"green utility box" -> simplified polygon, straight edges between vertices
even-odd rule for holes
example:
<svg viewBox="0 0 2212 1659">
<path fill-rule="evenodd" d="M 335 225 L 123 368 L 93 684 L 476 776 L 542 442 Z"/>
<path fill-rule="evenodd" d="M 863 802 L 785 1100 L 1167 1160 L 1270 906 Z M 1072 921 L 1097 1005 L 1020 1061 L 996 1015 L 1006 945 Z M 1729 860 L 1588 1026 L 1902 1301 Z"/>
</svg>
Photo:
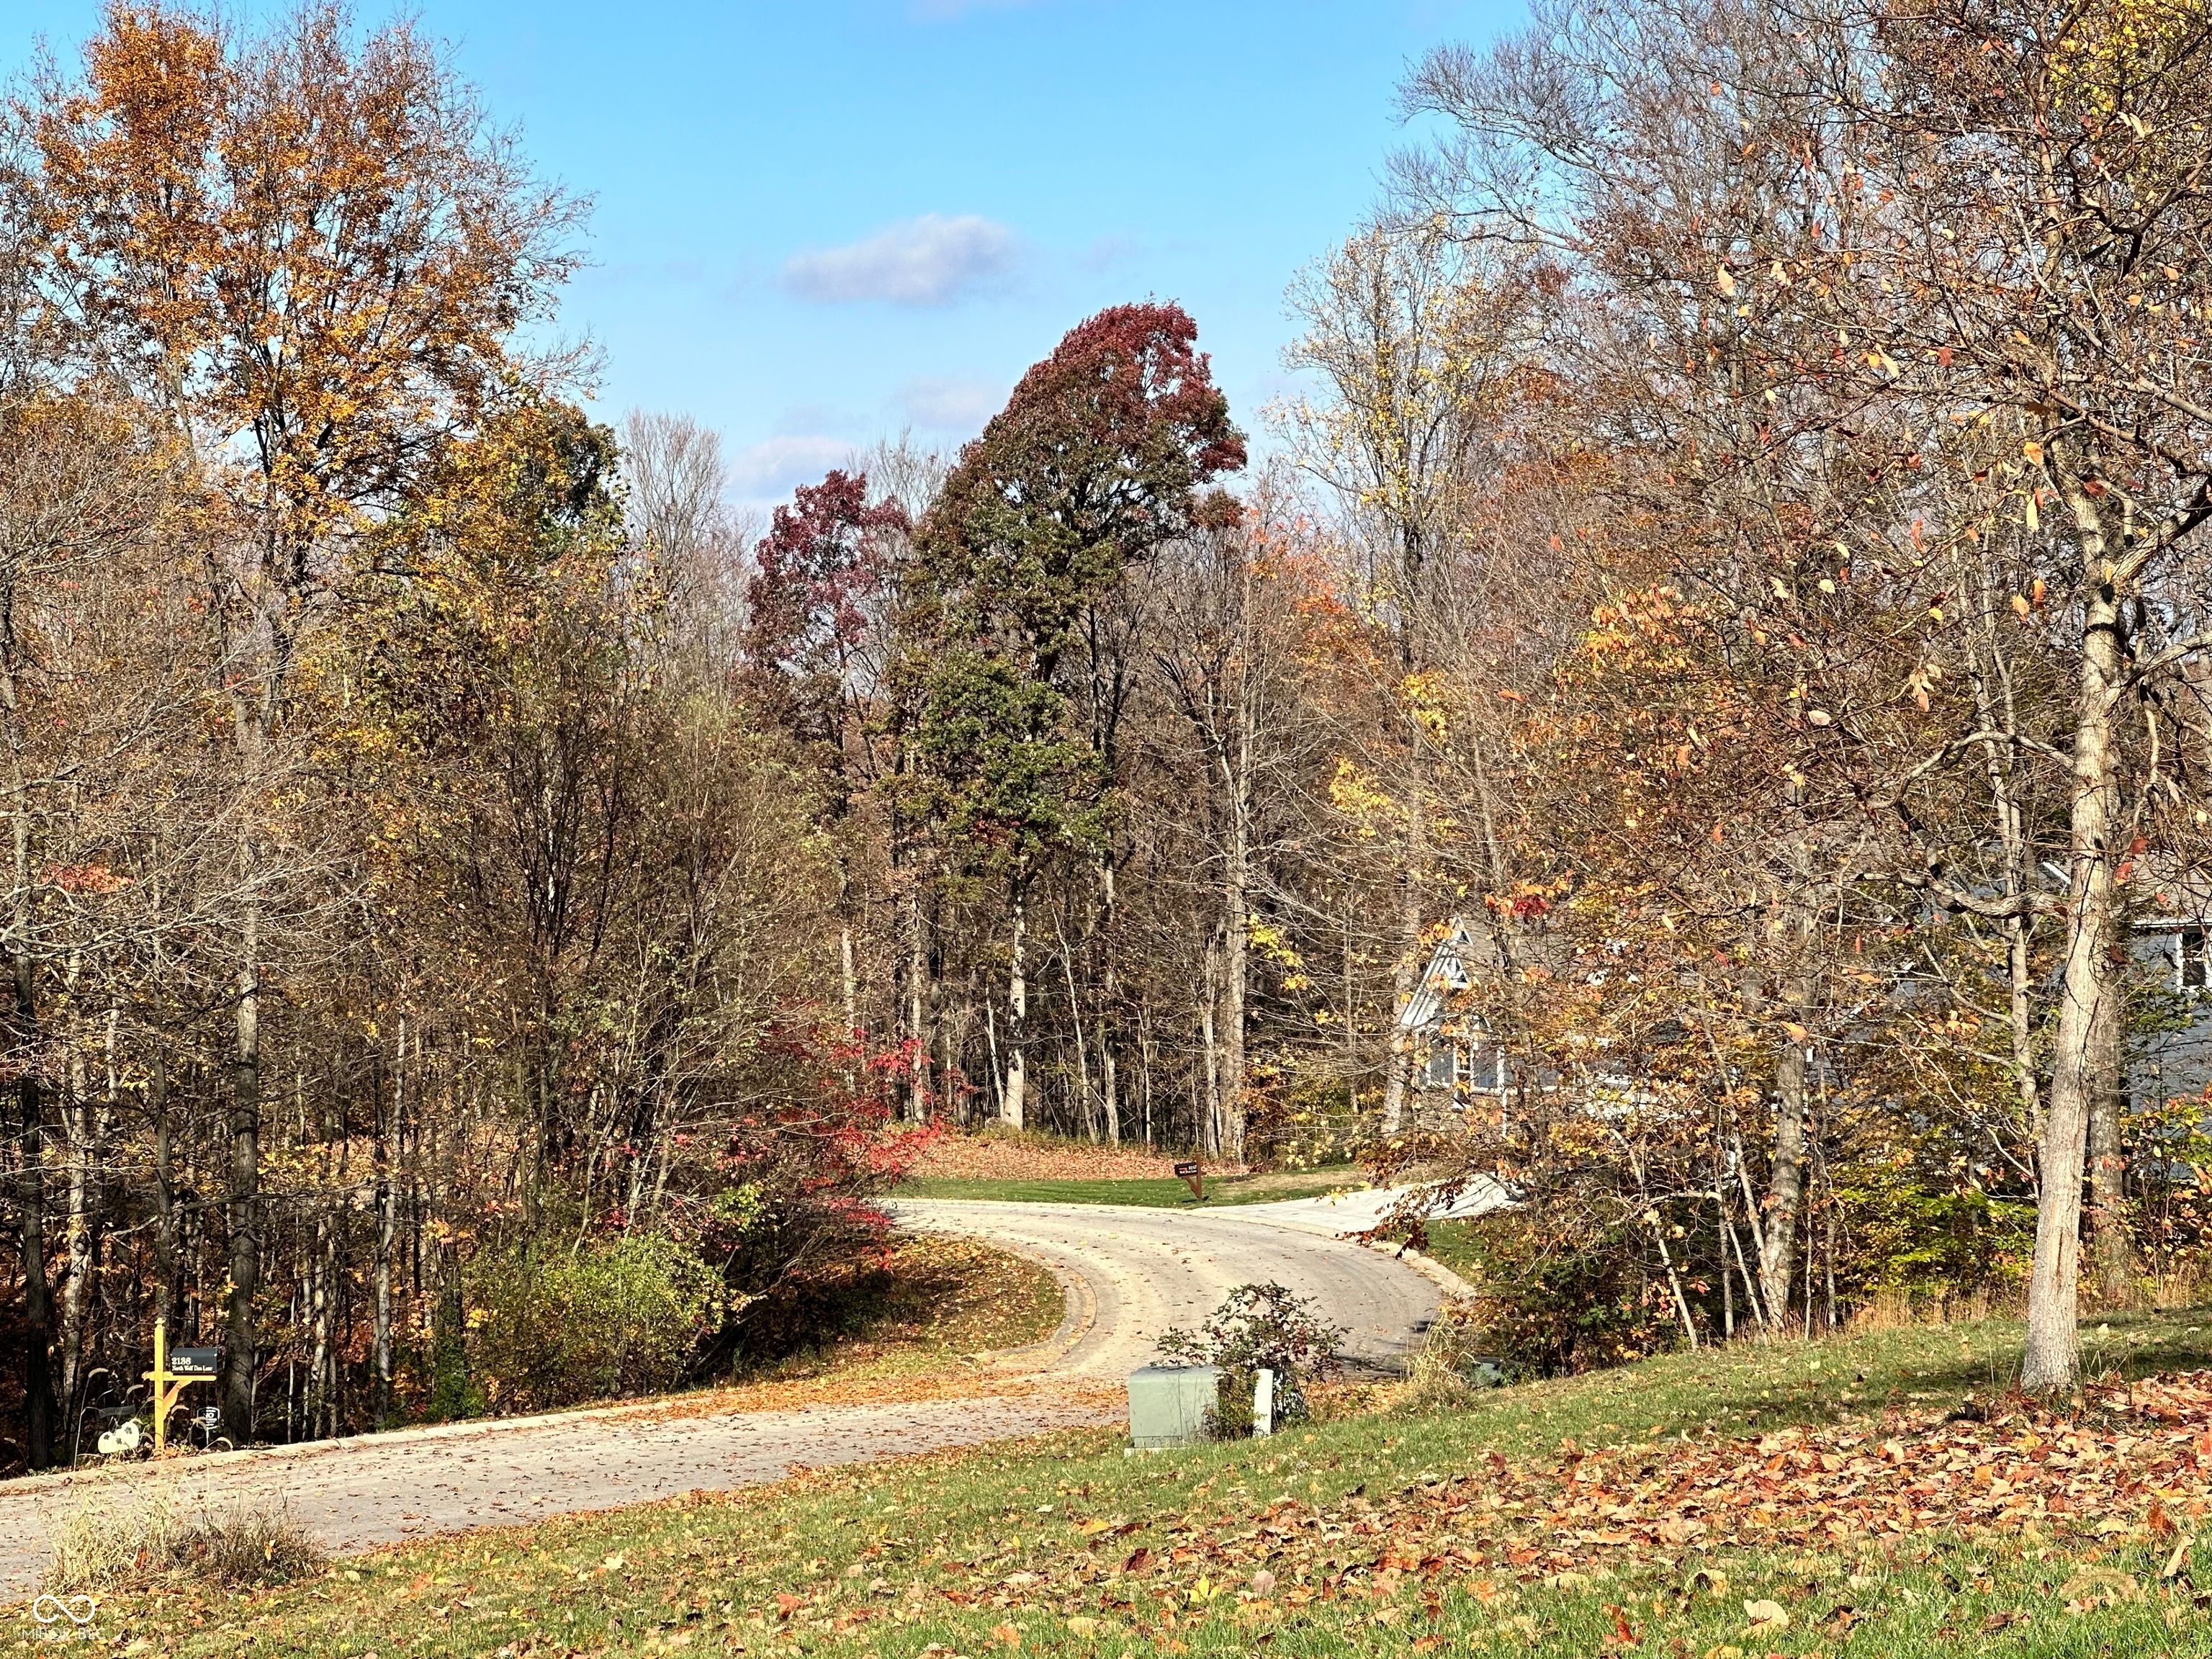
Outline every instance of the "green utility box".
<svg viewBox="0 0 2212 1659">
<path fill-rule="evenodd" d="M 1170 1366 L 1151 1364 L 1131 1373 L 1128 1383 L 1130 1431 L 1133 1447 L 1142 1449 L 1194 1444 L 1206 1439 L 1208 1417 L 1218 1412 L 1221 1370 L 1211 1365 Z"/>
</svg>

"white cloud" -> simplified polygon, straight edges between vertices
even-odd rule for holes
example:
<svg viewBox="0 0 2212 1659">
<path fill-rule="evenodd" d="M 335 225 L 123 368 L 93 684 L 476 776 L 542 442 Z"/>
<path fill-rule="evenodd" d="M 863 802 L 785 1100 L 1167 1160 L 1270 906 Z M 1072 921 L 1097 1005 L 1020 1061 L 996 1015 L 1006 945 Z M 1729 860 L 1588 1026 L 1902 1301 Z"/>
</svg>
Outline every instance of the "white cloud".
<svg viewBox="0 0 2212 1659">
<path fill-rule="evenodd" d="M 854 445 L 848 439 L 820 435 L 787 434 L 772 437 L 740 451 L 731 461 L 730 474 L 735 495 L 754 502 L 781 498 L 799 484 L 817 482 L 830 470 L 848 465 L 854 453 Z"/>
<path fill-rule="evenodd" d="M 1018 257 L 1018 240 L 1009 228 L 977 215 L 947 216 L 932 214 L 894 225 L 861 240 L 840 247 L 803 252 L 787 262 L 783 273 L 786 288 L 804 299 L 829 303 L 878 301 L 904 306 L 944 306 L 995 287 L 1010 274 Z"/>
<path fill-rule="evenodd" d="M 898 390 L 897 403 L 907 418 L 915 425 L 925 428 L 967 435 L 978 432 L 1004 404 L 1006 388 L 994 382 L 949 377 L 931 377 L 908 380 Z"/>
</svg>

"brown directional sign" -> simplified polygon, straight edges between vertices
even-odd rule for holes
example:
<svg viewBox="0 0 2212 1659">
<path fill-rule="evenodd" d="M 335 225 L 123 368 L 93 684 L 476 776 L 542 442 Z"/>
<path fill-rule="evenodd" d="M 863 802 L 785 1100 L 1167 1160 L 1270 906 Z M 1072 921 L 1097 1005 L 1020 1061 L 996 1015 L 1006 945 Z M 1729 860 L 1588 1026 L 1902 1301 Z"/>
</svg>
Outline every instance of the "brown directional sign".
<svg viewBox="0 0 2212 1659">
<path fill-rule="evenodd" d="M 1174 1166 L 1174 1174 L 1189 1186 L 1195 1198 L 1203 1200 L 1201 1165 L 1195 1162 L 1178 1162 Z"/>
</svg>

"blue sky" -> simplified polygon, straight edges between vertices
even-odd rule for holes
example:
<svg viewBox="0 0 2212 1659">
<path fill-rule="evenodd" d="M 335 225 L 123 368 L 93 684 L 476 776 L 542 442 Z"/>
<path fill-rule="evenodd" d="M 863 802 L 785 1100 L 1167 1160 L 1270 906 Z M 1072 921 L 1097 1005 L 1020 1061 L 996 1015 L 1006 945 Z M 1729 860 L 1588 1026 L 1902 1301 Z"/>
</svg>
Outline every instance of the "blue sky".
<svg viewBox="0 0 2212 1659">
<path fill-rule="evenodd" d="M 449 40 L 497 118 L 517 125 L 540 171 L 594 198 L 587 269 L 566 296 L 562 330 L 594 341 L 603 356 L 599 411 L 612 419 L 631 406 L 685 411 L 722 432 L 740 498 L 765 502 L 877 437 L 909 427 L 921 441 L 948 446 L 974 434 L 1024 367 L 1090 312 L 1129 298 L 1176 299 L 1192 312 L 1241 422 L 1260 436 L 1262 404 L 1284 388 L 1285 285 L 1354 226 L 1401 133 L 1390 113 L 1392 88 L 1409 58 L 1444 39 L 1484 39 L 1518 17 L 1519 0 L 789 0 L 778 3 L 675 0 L 418 0 L 424 27 Z M 66 55 L 97 22 L 98 0 L 0 0 L 0 66 L 21 66 L 41 35 Z M 379 0 L 357 0 L 364 21 L 389 15 Z"/>
</svg>

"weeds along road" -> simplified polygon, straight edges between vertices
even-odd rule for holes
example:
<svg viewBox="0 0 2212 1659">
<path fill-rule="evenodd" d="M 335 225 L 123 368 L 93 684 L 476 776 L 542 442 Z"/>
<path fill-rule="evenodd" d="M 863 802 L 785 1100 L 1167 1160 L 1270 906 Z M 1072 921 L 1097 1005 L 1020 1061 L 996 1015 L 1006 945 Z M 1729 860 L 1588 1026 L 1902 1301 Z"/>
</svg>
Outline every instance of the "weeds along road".
<svg viewBox="0 0 2212 1659">
<path fill-rule="evenodd" d="M 876 1461 L 1119 1418 L 1122 1376 L 1152 1357 L 1152 1344 L 1169 1325 L 1194 1326 L 1237 1284 L 1274 1281 L 1314 1299 L 1328 1317 L 1349 1329 L 1353 1355 L 1387 1366 L 1400 1360 L 1440 1302 L 1439 1285 L 1414 1267 L 1331 1235 L 1370 1218 L 1306 1201 L 1208 1212 L 947 1201 L 897 1203 L 903 1226 L 977 1236 L 1053 1266 L 1067 1293 L 1067 1315 L 1052 1339 L 994 1358 L 993 1381 L 980 1396 L 773 1411 L 717 1409 L 710 1395 L 521 1419 L 479 1422 L 32 1478 L 0 1486 L 0 1601 L 30 1593 L 47 1553 L 49 1529 L 85 1504 L 166 1500 L 177 1510 L 281 1506 L 337 1554 L 405 1539 L 775 1481 L 795 1468 Z"/>
</svg>

